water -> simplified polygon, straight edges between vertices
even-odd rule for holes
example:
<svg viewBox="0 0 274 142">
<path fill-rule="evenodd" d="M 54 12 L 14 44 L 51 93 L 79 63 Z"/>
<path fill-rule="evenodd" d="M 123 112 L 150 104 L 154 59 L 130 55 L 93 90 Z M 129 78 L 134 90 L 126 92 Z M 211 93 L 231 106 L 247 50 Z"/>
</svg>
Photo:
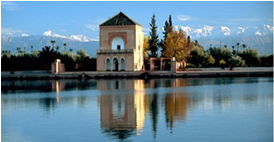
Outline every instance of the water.
<svg viewBox="0 0 274 142">
<path fill-rule="evenodd" d="M 113 80 L 53 80 L 31 81 L 1 81 L 1 139 L 3 142 L 10 141 L 46 142 L 73 141 L 98 141 L 102 142 L 113 141 L 153 141 L 157 142 L 176 141 L 185 141 L 198 142 L 202 141 L 215 142 L 247 141 L 256 142 L 268 142 L 273 141 L 273 78 L 264 77 L 260 78 L 205 78 L 138 80 L 125 79 Z"/>
</svg>

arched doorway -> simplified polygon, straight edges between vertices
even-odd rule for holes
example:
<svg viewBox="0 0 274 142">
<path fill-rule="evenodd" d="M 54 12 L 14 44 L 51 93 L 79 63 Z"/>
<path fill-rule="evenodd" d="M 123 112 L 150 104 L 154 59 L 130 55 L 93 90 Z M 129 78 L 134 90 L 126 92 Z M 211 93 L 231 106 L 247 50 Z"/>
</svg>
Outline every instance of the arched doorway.
<svg viewBox="0 0 274 142">
<path fill-rule="evenodd" d="M 106 65 L 105 63 L 106 67 L 106 71 L 110 71 L 110 59 L 108 57 L 106 60 Z"/>
<path fill-rule="evenodd" d="M 122 58 L 120 64 L 120 71 L 125 71 L 125 62 L 124 58 Z"/>
<path fill-rule="evenodd" d="M 119 59 L 115 58 L 113 60 L 113 71 L 118 71 L 119 63 L 118 65 L 118 60 Z"/>
<path fill-rule="evenodd" d="M 117 48 L 117 50 L 124 49 L 124 43 L 123 39 L 119 37 L 115 37 L 112 41 L 111 45 L 112 49 L 116 50 Z"/>
</svg>

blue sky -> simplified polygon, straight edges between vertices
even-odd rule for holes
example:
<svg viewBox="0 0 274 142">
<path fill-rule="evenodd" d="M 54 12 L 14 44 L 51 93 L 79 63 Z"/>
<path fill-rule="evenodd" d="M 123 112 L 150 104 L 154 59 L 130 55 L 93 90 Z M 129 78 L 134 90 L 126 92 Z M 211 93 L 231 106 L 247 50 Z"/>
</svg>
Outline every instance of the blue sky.
<svg viewBox="0 0 274 142">
<path fill-rule="evenodd" d="M 149 32 L 149 23 L 154 12 L 156 19 L 156 23 L 159 29 L 158 31 L 159 35 L 163 26 L 169 15 L 172 15 L 173 25 L 183 26 L 200 27 L 204 25 L 235 27 L 235 26 L 250 27 L 258 26 L 262 24 L 267 24 L 273 26 L 273 1 L 259 2 L 252 1 L 254 2 L 245 1 L 241 2 L 235 1 L 224 2 L 208 1 L 197 2 L 177 1 L 173 2 L 163 1 L 139 1 L 135 2 L 131 1 L 128 2 L 122 1 L 117 2 L 113 1 L 109 2 L 103 1 L 96 2 L 92 1 L 77 2 L 71 1 L 63 1 L 59 2 L 51 1 L 44 2 L 40 1 L 30 1 L 26 2 L 22 1 L 1 1 L 1 35 L 20 35 L 24 33 L 31 35 L 42 35 L 47 30 L 51 30 L 56 33 L 67 36 L 72 35 L 77 35 L 81 34 L 95 39 L 99 37 L 99 27 L 98 25 L 121 11 L 143 26 L 143 30 L 147 35 Z"/>
</svg>

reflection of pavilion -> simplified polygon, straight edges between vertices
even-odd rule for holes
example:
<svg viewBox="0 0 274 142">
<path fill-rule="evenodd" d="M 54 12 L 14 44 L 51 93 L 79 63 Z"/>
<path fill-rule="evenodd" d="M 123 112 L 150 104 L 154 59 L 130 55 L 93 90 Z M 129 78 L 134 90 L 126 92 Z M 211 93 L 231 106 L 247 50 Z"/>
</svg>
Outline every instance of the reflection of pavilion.
<svg viewBox="0 0 274 142">
<path fill-rule="evenodd" d="M 114 94 L 110 95 L 101 95 L 100 98 L 101 127 L 102 129 L 108 136 L 115 137 L 119 139 L 125 139 L 131 136 L 136 134 L 135 130 L 137 130 L 137 134 L 143 129 L 144 121 L 144 93 L 141 91 L 137 91 L 143 89 L 143 84 L 144 84 L 142 80 L 109 80 L 107 81 L 98 82 L 98 89 L 103 91 L 106 90 L 111 90 L 115 89 L 124 90 L 135 90 L 134 95 L 128 94 L 123 93 L 115 95 Z"/>
<path fill-rule="evenodd" d="M 52 90 L 55 91 L 56 91 L 56 100 L 59 105 L 60 100 L 59 95 L 60 90 L 61 91 L 64 90 L 65 86 L 66 85 L 62 82 L 58 80 L 54 81 L 52 83 Z"/>
</svg>

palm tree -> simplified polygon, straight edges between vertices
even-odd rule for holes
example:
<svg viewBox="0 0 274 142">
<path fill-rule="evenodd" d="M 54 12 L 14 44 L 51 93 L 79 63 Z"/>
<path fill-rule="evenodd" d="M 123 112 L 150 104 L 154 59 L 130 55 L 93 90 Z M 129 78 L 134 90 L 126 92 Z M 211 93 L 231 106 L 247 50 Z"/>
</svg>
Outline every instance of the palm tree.
<svg viewBox="0 0 274 142">
<path fill-rule="evenodd" d="M 246 48 L 246 44 L 244 44 L 242 45 L 244 49 Z"/>
<path fill-rule="evenodd" d="M 73 49 L 68 50 L 71 52 L 73 52 Z"/>
<path fill-rule="evenodd" d="M 16 49 L 18 52 L 19 55 L 22 51 L 21 52 L 21 47 L 17 47 L 17 49 Z"/>
<path fill-rule="evenodd" d="M 24 47 L 24 54 L 26 54 L 26 47 Z"/>
<path fill-rule="evenodd" d="M 232 50 L 233 48 L 232 53 L 234 56 L 236 55 L 235 46 L 232 46 Z"/>
<path fill-rule="evenodd" d="M 31 45 L 31 54 L 33 51 L 33 45 Z"/>
<path fill-rule="evenodd" d="M 238 52 L 240 45 L 240 43 L 237 43 L 237 52 Z"/>
<path fill-rule="evenodd" d="M 55 40 L 51 40 L 52 47 L 54 48 L 54 46 L 56 42 Z"/>
<path fill-rule="evenodd" d="M 66 51 L 67 44 L 65 43 L 63 44 L 64 48 L 64 51 Z"/>
<path fill-rule="evenodd" d="M 58 54 L 57 53 L 54 49 L 49 46 L 46 46 L 41 49 L 43 50 L 38 52 L 40 52 L 39 55 L 39 56 L 46 65 L 47 71 L 49 71 L 50 66 L 51 62 L 53 62 L 56 58 Z"/>
<path fill-rule="evenodd" d="M 57 52 L 59 52 L 60 46 L 57 45 L 56 48 Z"/>
</svg>

